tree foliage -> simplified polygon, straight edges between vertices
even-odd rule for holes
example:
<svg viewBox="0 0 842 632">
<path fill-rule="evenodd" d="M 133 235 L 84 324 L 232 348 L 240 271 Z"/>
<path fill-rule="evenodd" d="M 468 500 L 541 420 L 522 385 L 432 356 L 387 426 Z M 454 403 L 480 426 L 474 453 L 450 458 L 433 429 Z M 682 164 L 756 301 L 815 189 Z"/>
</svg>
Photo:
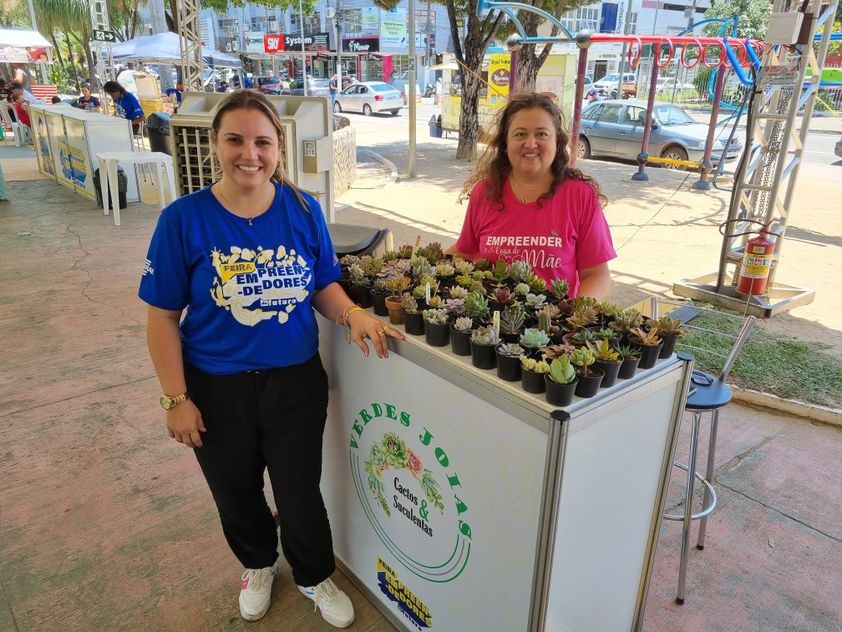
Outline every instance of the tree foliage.
<svg viewBox="0 0 842 632">
<path fill-rule="evenodd" d="M 734 16 L 738 16 L 737 37 L 742 38 L 750 37 L 761 41 L 765 39 L 770 9 L 770 4 L 768 0 L 728 0 L 714 3 L 705 13 L 705 18 L 720 18 L 729 19 Z M 713 36 L 717 34 L 722 25 L 716 24 L 709 24 L 704 27 L 704 34 Z M 730 26 L 727 33 L 730 37 L 732 33 Z"/>
</svg>

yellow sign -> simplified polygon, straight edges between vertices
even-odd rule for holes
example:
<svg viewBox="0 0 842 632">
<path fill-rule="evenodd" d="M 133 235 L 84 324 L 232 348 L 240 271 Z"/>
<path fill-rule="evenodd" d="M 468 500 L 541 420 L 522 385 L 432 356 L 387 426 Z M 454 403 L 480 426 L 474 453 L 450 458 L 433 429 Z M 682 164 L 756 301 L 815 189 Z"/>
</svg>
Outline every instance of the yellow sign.
<svg viewBox="0 0 842 632">
<path fill-rule="evenodd" d="M 490 55 L 489 70 L 488 74 L 489 88 L 488 101 L 492 108 L 501 108 L 505 106 L 508 100 L 510 76 L 510 54 L 494 54 Z"/>
</svg>

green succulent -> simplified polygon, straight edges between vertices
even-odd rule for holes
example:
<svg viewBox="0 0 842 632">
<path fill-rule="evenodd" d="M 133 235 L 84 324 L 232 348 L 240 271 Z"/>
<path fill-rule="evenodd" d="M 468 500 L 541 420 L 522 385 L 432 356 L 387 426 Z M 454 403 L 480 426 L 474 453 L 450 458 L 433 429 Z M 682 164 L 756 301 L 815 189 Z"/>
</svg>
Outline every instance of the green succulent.
<svg viewBox="0 0 842 632">
<path fill-rule="evenodd" d="M 433 308 L 438 308 L 442 306 L 443 302 L 442 297 L 434 293 L 427 302 L 428 307 Z"/>
<path fill-rule="evenodd" d="M 427 261 L 435 263 L 444 258 L 444 254 L 442 246 L 439 242 L 431 242 L 423 247 L 417 249 L 415 253 L 417 257 L 424 257 Z"/>
<path fill-rule="evenodd" d="M 488 259 L 484 258 L 479 258 L 474 261 L 474 269 L 480 271 L 485 271 L 490 269 L 491 265 Z"/>
<path fill-rule="evenodd" d="M 534 293 L 542 293 L 546 292 L 547 288 L 546 283 L 543 278 L 533 274 L 528 278 L 526 282 L 530 286 L 530 291 Z"/>
<path fill-rule="evenodd" d="M 568 295 L 569 291 L 569 284 L 567 280 L 563 279 L 553 279 L 550 286 L 550 290 L 553 296 L 558 299 L 563 299 Z"/>
<path fill-rule="evenodd" d="M 595 329 L 591 332 L 594 340 L 610 339 L 616 336 L 615 332 L 609 328 L 598 328 L 600 329 Z"/>
<path fill-rule="evenodd" d="M 490 271 L 490 278 L 496 281 L 501 282 L 507 278 L 507 265 L 504 259 L 500 258 L 495 262 Z"/>
<path fill-rule="evenodd" d="M 606 338 L 595 343 L 588 343 L 588 347 L 593 353 L 596 359 L 597 360 L 605 362 L 617 362 L 620 358 L 620 354 L 611 346 Z"/>
<path fill-rule="evenodd" d="M 610 328 L 619 333 L 625 333 L 639 326 L 642 322 L 642 315 L 638 310 L 630 308 L 620 312 L 614 316 L 614 320 L 609 325 Z"/>
<path fill-rule="evenodd" d="M 381 257 L 369 255 L 363 255 L 360 260 L 360 265 L 367 276 L 375 276 L 382 270 L 384 263 L 383 259 Z"/>
<path fill-rule="evenodd" d="M 369 284 L 369 279 L 361 265 L 357 264 L 353 264 L 348 269 L 349 277 L 349 281 L 352 286 L 361 287 L 367 287 Z"/>
<path fill-rule="evenodd" d="M 458 259 L 454 259 L 453 264 L 457 271 L 461 275 L 470 275 L 474 268 L 474 264 L 471 262 L 460 258 L 456 258 Z"/>
<path fill-rule="evenodd" d="M 448 263 L 441 263 L 436 266 L 436 276 L 439 278 L 447 278 L 451 277 L 455 274 L 456 270 L 454 266 Z"/>
<path fill-rule="evenodd" d="M 596 361 L 593 353 L 588 347 L 582 347 L 576 349 L 571 355 L 571 362 L 581 368 L 583 376 L 587 376 L 590 374 L 588 368 Z"/>
<path fill-rule="evenodd" d="M 452 298 L 458 298 L 465 299 L 468 294 L 467 288 L 466 288 L 459 285 L 449 288 L 449 296 Z"/>
<path fill-rule="evenodd" d="M 616 349 L 619 355 L 623 360 L 630 358 L 640 357 L 640 351 L 637 347 L 627 344 L 622 344 Z"/>
<path fill-rule="evenodd" d="M 423 312 L 423 318 L 425 322 L 436 325 L 443 325 L 447 323 L 448 319 L 448 314 L 446 310 L 442 309 L 428 309 Z"/>
<path fill-rule="evenodd" d="M 404 312 L 408 314 L 418 314 L 418 304 L 416 298 L 411 294 L 407 292 L 403 294 L 401 298 L 401 302 Z"/>
<path fill-rule="evenodd" d="M 598 307 L 599 314 L 600 313 L 613 318 L 624 310 L 620 306 L 613 302 L 607 300 L 600 303 Z"/>
<path fill-rule="evenodd" d="M 527 356 L 523 355 L 520 358 L 522 369 L 526 371 L 531 371 L 537 373 L 548 373 L 550 369 L 550 365 L 544 360 L 536 360 Z"/>
<path fill-rule="evenodd" d="M 524 283 L 518 283 L 514 289 L 514 293 L 519 296 L 526 297 L 529 292 L 529 288 L 528 284 Z"/>
<path fill-rule="evenodd" d="M 536 294 L 530 293 L 526 295 L 526 305 L 532 309 L 536 311 L 544 307 L 546 301 L 546 297 L 542 294 Z"/>
<path fill-rule="evenodd" d="M 461 274 L 457 276 L 455 280 L 458 285 L 465 288 L 469 288 L 472 284 L 474 280 L 470 274 Z"/>
<path fill-rule="evenodd" d="M 508 277 L 517 283 L 521 283 L 526 282 L 532 274 L 532 268 L 530 264 L 523 260 L 514 261 L 509 267 L 507 271 Z"/>
<path fill-rule="evenodd" d="M 485 320 L 489 315 L 489 306 L 488 299 L 480 293 L 476 291 L 471 291 L 465 299 L 465 308 L 466 314 L 476 320 Z"/>
<path fill-rule="evenodd" d="M 667 335 L 680 334 L 681 332 L 680 326 L 682 321 L 679 319 L 674 319 L 667 315 L 660 317 L 655 323 L 661 335 Z"/>
<path fill-rule="evenodd" d="M 552 360 L 550 364 L 549 378 L 559 384 L 571 384 L 576 378 L 575 370 L 571 363 L 571 358 L 567 355 L 562 355 Z"/>
<path fill-rule="evenodd" d="M 525 348 L 536 349 L 547 346 L 550 341 L 549 336 L 541 330 L 532 328 L 527 328 L 521 335 L 519 339 L 519 344 Z"/>
<path fill-rule="evenodd" d="M 510 334 L 514 334 L 520 331 L 524 324 L 526 313 L 522 303 L 516 302 L 505 307 L 502 311 L 500 317 L 500 328 L 503 333 Z"/>
</svg>

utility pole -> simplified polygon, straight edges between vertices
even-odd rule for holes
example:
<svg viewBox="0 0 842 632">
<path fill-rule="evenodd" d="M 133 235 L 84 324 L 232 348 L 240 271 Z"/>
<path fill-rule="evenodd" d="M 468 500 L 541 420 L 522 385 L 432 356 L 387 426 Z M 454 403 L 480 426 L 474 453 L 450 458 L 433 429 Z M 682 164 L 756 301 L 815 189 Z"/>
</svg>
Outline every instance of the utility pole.
<svg viewBox="0 0 842 632">
<path fill-rule="evenodd" d="M 306 59 L 304 39 L 305 38 L 303 21 L 304 17 L 303 12 L 303 5 L 302 0 L 299 0 L 299 19 L 300 27 L 301 49 L 301 59 L 302 67 L 301 71 L 302 75 L 303 95 L 307 97 L 307 84 L 306 63 Z"/>
<path fill-rule="evenodd" d="M 425 41 L 426 45 L 425 58 L 425 78 L 424 82 L 426 91 L 427 84 L 430 83 L 429 70 L 431 54 L 431 1 L 427 0 L 427 11 L 425 33 Z"/>
<path fill-rule="evenodd" d="M 334 22 L 335 30 L 336 52 L 336 63 L 337 85 L 337 93 L 343 89 L 342 81 L 341 46 L 340 5 L 339 0 L 336 0 L 335 5 L 335 17 Z"/>
<path fill-rule="evenodd" d="M 618 100 L 622 98 L 622 94 L 623 79 L 627 54 L 628 43 L 624 41 L 622 45 L 622 51 L 618 69 L 619 73 L 617 95 Z M 630 19 L 632 4 L 632 0 L 627 0 L 626 9 L 624 19 L 624 24 L 623 33 L 627 36 L 630 32 Z"/>
<path fill-rule="evenodd" d="M 413 178 L 417 177 L 416 160 L 416 69 L 417 55 L 416 48 L 416 40 L 415 36 L 416 32 L 415 0 L 408 0 L 409 59 L 409 138 L 408 163 L 408 177 Z"/>
</svg>

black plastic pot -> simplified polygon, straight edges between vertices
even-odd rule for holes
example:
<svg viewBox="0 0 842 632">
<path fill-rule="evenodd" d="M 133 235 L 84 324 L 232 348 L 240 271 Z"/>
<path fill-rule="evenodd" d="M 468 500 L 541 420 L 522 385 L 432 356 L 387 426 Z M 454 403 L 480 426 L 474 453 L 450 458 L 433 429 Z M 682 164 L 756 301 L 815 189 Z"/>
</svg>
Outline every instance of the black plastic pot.
<svg viewBox="0 0 842 632">
<path fill-rule="evenodd" d="M 509 343 L 516 343 L 519 341 L 520 333 L 505 333 L 501 331 L 500 336 L 502 342 Z"/>
<path fill-rule="evenodd" d="M 618 377 L 621 379 L 628 379 L 632 378 L 637 370 L 640 359 L 638 355 L 637 357 L 630 357 L 623 360 L 618 373 Z"/>
<path fill-rule="evenodd" d="M 404 325 L 406 333 L 414 335 L 424 335 L 425 331 L 425 325 L 422 313 L 418 312 L 412 314 L 404 312 Z"/>
<path fill-rule="evenodd" d="M 587 377 L 578 372 L 578 382 L 575 391 L 575 395 L 579 397 L 586 398 L 593 397 L 598 392 L 603 378 L 603 374 L 601 370 L 596 368 L 591 367 L 588 371 L 592 374 Z"/>
<path fill-rule="evenodd" d="M 638 368 L 643 369 L 653 368 L 659 356 L 663 343 L 659 343 L 658 345 L 642 345 L 639 338 L 635 336 L 631 336 L 629 341 L 633 344 L 640 350 L 641 356 Z"/>
<path fill-rule="evenodd" d="M 571 384 L 559 384 L 551 379 L 545 373 L 545 397 L 547 402 L 552 405 L 559 406 L 564 406 L 568 405 L 572 402 L 573 396 L 578 384 L 578 380 L 574 380 Z"/>
<path fill-rule="evenodd" d="M 347 292 L 350 299 L 361 307 L 366 308 L 371 307 L 372 303 L 372 296 L 368 287 L 352 286 L 347 287 Z"/>
<path fill-rule="evenodd" d="M 388 294 L 379 293 L 371 292 L 373 310 L 376 315 L 383 316 L 388 316 L 388 311 L 385 305 L 385 300 Z"/>
<path fill-rule="evenodd" d="M 603 371 L 604 375 L 601 383 L 601 387 L 609 387 L 614 384 L 618 376 L 619 371 L 622 365 L 621 361 L 607 362 L 597 360 L 594 365 L 596 367 Z"/>
<path fill-rule="evenodd" d="M 427 343 L 432 346 L 439 347 L 443 347 L 448 345 L 450 336 L 450 328 L 449 324 L 436 324 L 425 322 L 424 324 L 424 329 Z"/>
<path fill-rule="evenodd" d="M 674 334 L 670 334 L 662 335 L 662 347 L 659 353 L 659 358 L 667 358 L 671 356 L 674 351 L 677 340 L 680 334 L 676 333 Z"/>
<path fill-rule="evenodd" d="M 502 379 L 508 381 L 517 381 L 521 379 L 521 364 L 519 356 L 514 356 L 502 355 L 498 353 L 497 356 L 497 375 Z"/>
<path fill-rule="evenodd" d="M 471 355 L 471 348 L 470 341 L 471 331 L 463 332 L 456 330 L 451 327 L 450 334 L 451 348 L 454 354 L 462 356 L 466 356 Z"/>
<path fill-rule="evenodd" d="M 471 348 L 472 364 L 476 367 L 482 369 L 493 369 L 496 365 L 496 348 L 492 345 L 479 345 L 471 344 Z"/>
<path fill-rule="evenodd" d="M 524 390 L 531 393 L 543 393 L 545 389 L 545 373 L 538 373 L 531 371 L 521 370 L 521 382 Z"/>
</svg>

